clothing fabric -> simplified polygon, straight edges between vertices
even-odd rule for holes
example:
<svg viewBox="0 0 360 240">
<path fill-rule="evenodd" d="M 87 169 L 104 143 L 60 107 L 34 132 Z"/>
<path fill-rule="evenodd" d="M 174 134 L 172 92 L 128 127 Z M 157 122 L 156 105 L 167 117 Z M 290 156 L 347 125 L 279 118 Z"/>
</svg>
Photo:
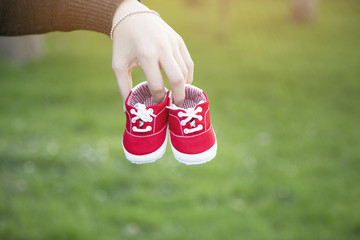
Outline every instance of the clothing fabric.
<svg viewBox="0 0 360 240">
<path fill-rule="evenodd" d="M 109 35 L 111 28 L 114 14 L 118 6 L 122 0 L 0 0 L 0 35 L 5 36 L 11 36 L 31 34 L 37 34 L 55 31 L 90 30 L 102 33 Z"/>
</svg>

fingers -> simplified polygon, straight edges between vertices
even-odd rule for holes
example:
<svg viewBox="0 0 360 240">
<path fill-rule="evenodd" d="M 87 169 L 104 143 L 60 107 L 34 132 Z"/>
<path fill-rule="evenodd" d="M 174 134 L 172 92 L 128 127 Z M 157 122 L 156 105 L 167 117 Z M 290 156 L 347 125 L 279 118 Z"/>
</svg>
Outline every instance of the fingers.
<svg viewBox="0 0 360 240">
<path fill-rule="evenodd" d="M 183 40 L 181 39 L 179 43 L 179 47 L 181 55 L 185 64 L 187 68 L 188 75 L 187 76 L 186 82 L 189 84 L 190 84 L 194 81 L 193 80 L 194 64 L 189 53 L 185 44 Z"/>
<path fill-rule="evenodd" d="M 160 64 L 168 78 L 172 91 L 174 103 L 178 106 L 181 106 L 185 98 L 185 80 L 184 75 L 179 66 L 172 53 L 171 52 L 167 52 L 167 54 L 163 55 L 160 59 Z"/>
<path fill-rule="evenodd" d="M 180 69 L 184 77 L 185 83 L 187 83 L 188 77 L 188 69 L 180 52 L 180 50 L 178 46 L 175 46 L 173 50 L 173 54 L 174 58 Z"/>
<path fill-rule="evenodd" d="M 169 49 L 162 49 L 163 53 L 160 59 L 160 64 L 168 78 L 172 90 L 174 103 L 179 106 L 181 106 L 185 98 L 185 83 L 191 84 L 193 80 L 193 73 L 194 65 L 183 41 L 179 46 L 175 46 L 171 52 Z M 156 57 L 145 57 L 141 54 L 141 58 L 138 60 L 148 82 L 149 88 L 153 97 L 153 101 L 159 103 L 163 100 L 165 93 L 164 84 L 160 69 L 159 62 Z M 116 60 L 113 60 L 113 67 L 117 80 L 121 96 L 124 103 L 132 88 L 131 70 L 128 65 L 128 64 L 116 62 Z"/>
<path fill-rule="evenodd" d="M 183 40 L 180 35 L 175 32 L 171 27 L 164 22 L 163 23 L 164 27 L 166 28 L 171 37 L 168 37 L 173 39 L 172 42 L 173 48 L 177 50 L 176 51 L 174 53 L 175 58 L 184 74 L 185 78 L 187 84 L 191 84 L 193 81 L 194 64 L 192 60 L 188 50 Z M 179 55 L 177 49 L 178 50 L 180 51 L 180 57 Z M 184 66 L 185 63 L 185 68 Z"/>
<path fill-rule="evenodd" d="M 178 106 L 181 106 L 185 98 L 185 83 L 190 84 L 192 83 L 193 79 L 194 64 L 186 47 L 183 41 L 179 35 L 178 37 L 178 41 L 172 44 L 173 49 L 172 54 L 168 53 L 160 60 L 161 65 L 165 72 L 169 80 L 173 94 L 174 103 Z"/>
<path fill-rule="evenodd" d="M 159 65 L 157 61 L 156 60 L 148 61 L 141 61 L 140 59 L 140 66 L 144 73 L 147 80 L 150 91 L 152 95 L 152 98 L 154 102 L 158 103 L 162 102 L 165 96 L 165 91 L 164 84 Z"/>
<path fill-rule="evenodd" d="M 125 103 L 126 99 L 128 96 L 132 88 L 132 85 L 131 72 L 126 65 L 120 65 L 113 62 L 113 70 L 116 76 L 120 94 L 124 103 Z"/>
</svg>

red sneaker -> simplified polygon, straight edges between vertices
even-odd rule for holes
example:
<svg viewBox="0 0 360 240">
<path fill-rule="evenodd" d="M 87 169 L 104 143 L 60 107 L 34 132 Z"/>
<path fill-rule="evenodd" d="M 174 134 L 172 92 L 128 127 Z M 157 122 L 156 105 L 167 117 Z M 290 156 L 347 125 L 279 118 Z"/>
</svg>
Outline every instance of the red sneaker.
<svg viewBox="0 0 360 240">
<path fill-rule="evenodd" d="M 217 145 L 215 133 L 211 125 L 209 110 L 209 101 L 207 96 L 202 90 L 191 85 L 186 85 L 185 90 L 185 100 L 182 106 L 180 107 L 175 106 L 172 102 L 172 98 L 170 95 L 169 107 L 168 105 L 169 113 L 169 123 L 170 141 L 173 153 L 175 157 L 178 161 L 189 165 L 200 164 L 210 161 L 216 156 L 217 149 Z"/>
<path fill-rule="evenodd" d="M 127 159 L 134 163 L 140 164 L 153 162 L 162 157 L 166 149 L 167 141 L 167 132 L 168 110 L 166 107 L 169 100 L 169 94 L 167 90 L 166 96 L 163 101 L 159 104 L 152 101 L 152 97 L 150 91 L 146 82 L 143 82 L 132 89 L 125 103 L 126 113 L 126 128 L 123 137 L 123 148 Z"/>
</svg>

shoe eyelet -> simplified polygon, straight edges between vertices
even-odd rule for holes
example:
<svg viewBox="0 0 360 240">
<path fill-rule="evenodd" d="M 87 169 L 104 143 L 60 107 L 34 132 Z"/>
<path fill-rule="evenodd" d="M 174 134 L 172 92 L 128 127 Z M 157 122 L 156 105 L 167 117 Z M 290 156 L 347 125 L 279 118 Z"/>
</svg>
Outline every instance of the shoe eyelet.
<svg viewBox="0 0 360 240">
<path fill-rule="evenodd" d="M 202 121 L 203 119 L 203 117 L 201 115 L 199 118 L 199 121 Z"/>
<path fill-rule="evenodd" d="M 180 122 L 182 126 L 185 126 L 186 125 L 185 121 L 182 121 Z"/>
<path fill-rule="evenodd" d="M 200 131 L 201 130 L 203 129 L 203 125 L 200 124 L 199 127 Z"/>
<path fill-rule="evenodd" d="M 179 112 L 178 115 L 178 117 L 183 117 L 183 113 L 181 112 Z"/>
<path fill-rule="evenodd" d="M 198 107 L 199 112 L 202 112 L 203 108 L 202 110 L 202 107 Z"/>
<path fill-rule="evenodd" d="M 188 129 L 184 129 L 184 133 L 187 134 L 189 133 L 189 130 Z"/>
<path fill-rule="evenodd" d="M 132 131 L 136 131 L 136 127 L 132 127 Z"/>
</svg>

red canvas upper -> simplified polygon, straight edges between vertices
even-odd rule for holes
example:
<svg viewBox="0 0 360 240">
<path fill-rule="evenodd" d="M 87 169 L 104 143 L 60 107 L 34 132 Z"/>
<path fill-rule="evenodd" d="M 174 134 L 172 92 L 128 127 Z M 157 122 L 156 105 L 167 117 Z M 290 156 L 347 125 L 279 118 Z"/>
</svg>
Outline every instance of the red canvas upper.
<svg viewBox="0 0 360 240">
<path fill-rule="evenodd" d="M 152 101 L 151 95 L 146 82 L 134 88 L 130 93 L 125 103 L 126 115 L 126 127 L 123 138 L 123 144 L 125 149 L 130 153 L 136 155 L 143 155 L 151 153 L 157 150 L 163 144 L 166 137 L 166 133 L 168 117 L 168 109 L 166 108 L 169 98 L 168 91 L 162 103 L 157 104 Z"/>
</svg>

